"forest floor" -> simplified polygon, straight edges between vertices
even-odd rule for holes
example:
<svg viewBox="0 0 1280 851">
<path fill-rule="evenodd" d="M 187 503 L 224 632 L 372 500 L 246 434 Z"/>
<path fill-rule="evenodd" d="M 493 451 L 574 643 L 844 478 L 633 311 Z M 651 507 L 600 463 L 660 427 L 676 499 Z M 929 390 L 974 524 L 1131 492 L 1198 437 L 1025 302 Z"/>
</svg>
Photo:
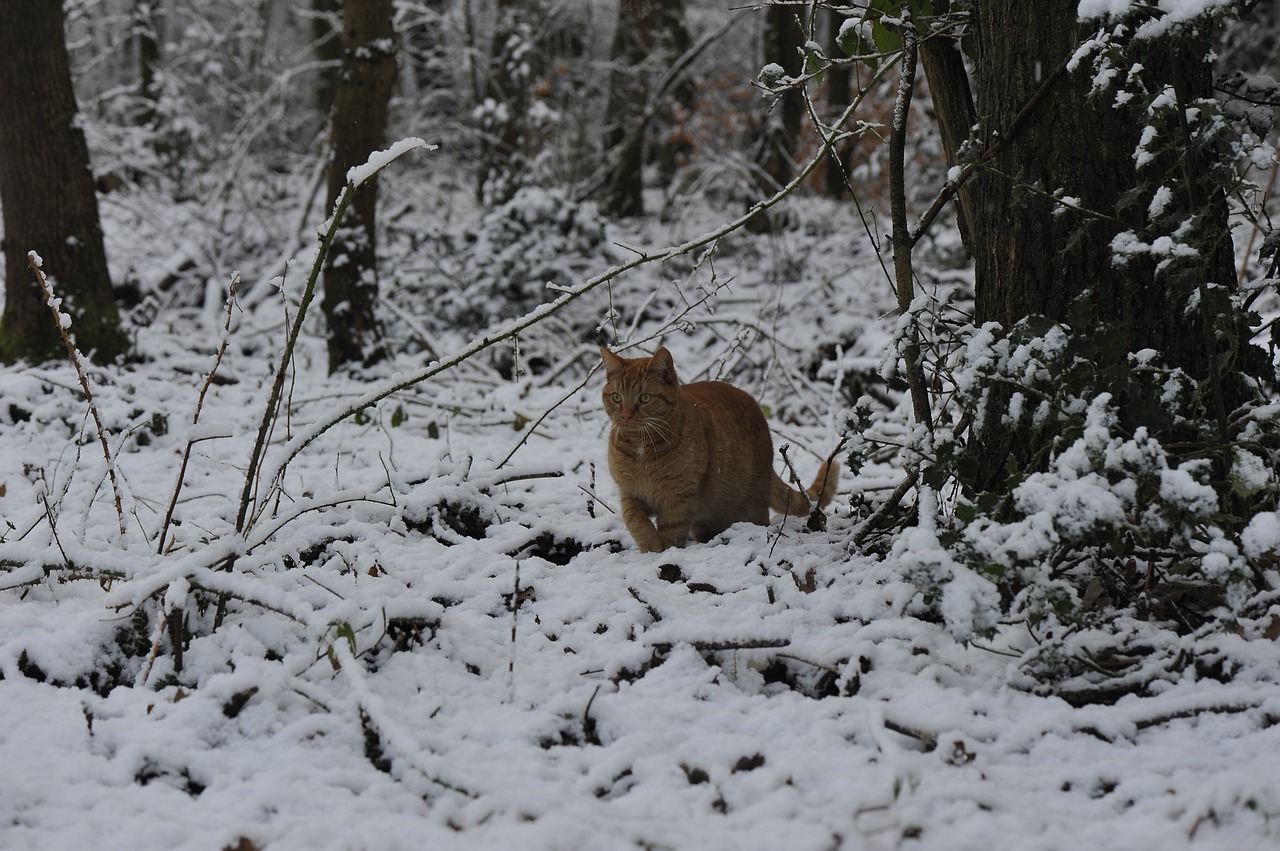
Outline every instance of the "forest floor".
<svg viewBox="0 0 1280 851">
<path fill-rule="evenodd" d="M 360 377 L 327 375 L 321 324 L 308 322 L 265 459 L 283 485 L 257 493 L 245 532 L 235 528 L 249 457 L 291 312 L 266 280 L 280 270 L 243 268 L 245 284 L 225 335 L 221 280 L 210 271 L 208 298 L 134 314 L 138 361 L 89 371 L 119 479 L 114 489 L 71 366 L 3 367 L 0 385 L 0 848 L 168 849 L 996 849 L 1280 849 L 1280 650 L 1276 622 L 1242 622 L 1236 632 L 1168 636 L 1153 654 L 1197 661 L 1102 703 L 1071 700 L 1033 675 L 1038 638 L 1023 624 L 1003 624 L 990 642 L 960 643 L 925 609 L 904 565 L 938 545 L 920 528 L 854 548 L 851 534 L 902 478 L 890 459 L 843 477 L 824 532 L 807 532 L 798 518 L 734 527 L 714 541 L 660 554 L 639 554 L 621 523 L 607 470 L 597 342 L 666 343 L 684 380 L 725 376 L 757 396 L 802 480 L 837 443 L 845 409 L 865 393 L 876 400 L 891 439 L 900 394 L 877 377 L 893 331 L 892 293 L 870 239 L 847 204 L 789 201 L 785 225 L 768 234 L 734 233 L 715 251 L 630 271 L 530 330 L 323 431 L 280 468 L 315 421 L 464 347 L 471 336 L 441 319 L 442 289 L 422 283 L 449 263 L 429 234 L 442 205 L 424 199 L 401 208 L 384 250 L 384 314 L 397 345 L 392 360 Z M 137 205 L 114 201 L 104 207 L 114 264 L 155 292 L 192 234 L 174 211 L 168 244 L 137 222 Z M 634 254 L 684 242 L 735 214 L 696 207 L 610 229 L 608 242 L 576 265 L 583 280 Z M 940 290 L 965 281 L 940 248 L 923 280 Z M 166 543 L 157 542 L 188 442 L 193 448 Z M 283 287 L 295 299 L 311 260 L 304 246 Z M 200 389 L 222 339 L 228 346 L 192 426 Z M 176 654 L 170 621 L 183 617 L 190 635 Z"/>
</svg>

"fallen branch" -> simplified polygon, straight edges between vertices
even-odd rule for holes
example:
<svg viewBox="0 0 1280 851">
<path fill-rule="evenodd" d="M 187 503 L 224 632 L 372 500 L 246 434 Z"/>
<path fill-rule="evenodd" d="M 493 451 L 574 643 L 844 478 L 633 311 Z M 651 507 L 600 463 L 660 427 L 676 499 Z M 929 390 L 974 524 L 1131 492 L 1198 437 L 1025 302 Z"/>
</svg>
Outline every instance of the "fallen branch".
<svg viewBox="0 0 1280 851">
<path fill-rule="evenodd" d="M 898 504 L 902 499 L 915 485 L 918 480 L 919 470 L 911 470 L 903 481 L 877 510 L 862 524 L 854 535 L 852 541 L 854 546 L 860 545 L 865 539 Z"/>
</svg>

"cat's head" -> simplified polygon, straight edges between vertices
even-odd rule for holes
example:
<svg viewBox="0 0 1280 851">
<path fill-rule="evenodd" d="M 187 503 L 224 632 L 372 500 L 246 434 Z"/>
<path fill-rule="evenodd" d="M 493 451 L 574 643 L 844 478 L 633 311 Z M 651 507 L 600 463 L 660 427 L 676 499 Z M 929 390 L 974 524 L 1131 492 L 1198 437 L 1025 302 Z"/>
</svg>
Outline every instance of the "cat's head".
<svg viewBox="0 0 1280 851">
<path fill-rule="evenodd" d="M 604 409 L 617 428 L 640 428 L 665 420 L 680 401 L 680 386 L 670 352 L 663 346 L 652 357 L 622 358 L 601 346 L 601 356 L 606 370 L 606 381 L 602 396 Z"/>
</svg>

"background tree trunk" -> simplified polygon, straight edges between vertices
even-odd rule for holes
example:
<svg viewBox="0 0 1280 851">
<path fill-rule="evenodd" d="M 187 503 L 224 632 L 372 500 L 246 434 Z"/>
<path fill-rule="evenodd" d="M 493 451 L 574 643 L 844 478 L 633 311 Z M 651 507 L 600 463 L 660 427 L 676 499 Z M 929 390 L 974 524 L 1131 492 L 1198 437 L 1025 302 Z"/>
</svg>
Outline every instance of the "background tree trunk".
<svg viewBox="0 0 1280 851">
<path fill-rule="evenodd" d="M 529 6 L 530 0 L 498 0 L 497 22 L 491 46 L 489 66 L 480 113 L 481 159 L 477 184 L 477 199 L 486 206 L 498 206 L 511 199 L 526 179 L 530 161 L 528 116 L 531 100 L 530 88 L 535 75 L 532 19 L 535 13 Z"/>
<path fill-rule="evenodd" d="M 804 115 L 804 102 L 799 90 L 790 90 L 783 94 L 772 106 L 764 121 L 757 151 L 756 162 L 774 189 L 786 184 L 795 173 L 795 158 L 799 148 L 799 134 Z M 804 44 L 805 35 L 797 16 L 804 14 L 804 7 L 792 5 L 769 5 L 766 9 L 763 43 L 764 63 L 776 63 L 790 76 L 797 76 L 804 70 L 800 50 Z"/>
<path fill-rule="evenodd" d="M 0 163 L 0 206 L 4 211 L 5 309 L 0 324 L 0 359 L 38 361 L 60 357 L 66 352 L 27 261 L 28 251 L 35 250 L 43 257 L 45 270 L 74 320 L 72 329 L 80 349 L 99 360 L 109 360 L 127 351 L 127 340 L 122 333 L 107 266 L 94 184 L 84 135 L 76 123 L 77 109 L 66 51 L 63 4 L 54 0 L 6 0 L 0 13 Z"/>
<path fill-rule="evenodd" d="M 672 62 L 688 49 L 690 40 L 684 22 L 684 10 L 682 0 L 658 0 L 654 3 L 638 3 L 633 0 L 621 0 L 611 49 L 612 63 L 607 111 L 608 121 L 605 139 L 606 152 L 613 160 L 605 188 L 602 209 L 606 215 L 622 217 L 643 215 L 643 170 L 647 119 L 643 116 L 651 96 L 648 62 L 656 53 L 665 52 Z M 692 89 L 687 80 L 676 85 L 674 96 L 686 106 L 691 102 Z M 677 150 L 663 150 L 663 158 L 668 162 L 677 157 Z"/>
<path fill-rule="evenodd" d="M 640 216 L 644 211 L 642 192 L 643 188 L 644 134 L 640 121 L 648 98 L 649 88 L 643 66 L 652 48 L 654 26 L 656 19 L 649 4 L 621 0 L 611 48 L 611 63 L 605 144 L 606 155 L 612 159 L 601 208 L 606 215 L 617 217 Z"/>
<path fill-rule="evenodd" d="M 342 0 L 311 0 L 310 19 L 313 48 L 317 60 L 335 64 L 320 71 L 316 89 L 317 109 L 322 116 L 329 116 L 333 109 L 335 92 L 339 76 L 343 50 L 343 43 L 341 34 Z"/>
<path fill-rule="evenodd" d="M 828 198 L 841 198 L 848 189 L 846 182 L 852 169 L 854 149 L 852 143 L 847 140 L 833 145 L 829 153 L 823 176 L 823 189 Z M 833 118 L 841 115 L 851 102 L 852 81 L 852 66 L 848 64 L 833 64 L 827 72 L 825 99 L 828 117 Z M 829 56 L 837 57 L 843 55 L 837 43 L 840 27 L 848 17 L 835 6 L 825 9 L 827 28 L 826 49 Z"/>
<path fill-rule="evenodd" d="M 365 163 L 371 153 L 384 147 L 388 106 L 396 71 L 391 0 L 345 0 L 343 12 L 343 63 L 334 94 L 333 157 L 329 173 L 329 198 L 336 199 L 345 185 L 348 168 Z M 324 310 L 328 325 L 329 371 L 350 363 L 371 364 L 385 356 L 374 311 L 377 294 L 376 214 L 378 187 L 376 175 L 365 184 L 346 213 L 328 257 L 324 272 Z"/>
<path fill-rule="evenodd" d="M 134 7 L 133 35 L 137 52 L 138 66 L 138 95 L 140 103 L 137 121 L 140 126 L 147 126 L 154 122 L 160 94 L 156 85 L 156 73 L 159 67 L 161 57 L 155 10 L 155 4 L 159 0 L 136 0 Z"/>
</svg>

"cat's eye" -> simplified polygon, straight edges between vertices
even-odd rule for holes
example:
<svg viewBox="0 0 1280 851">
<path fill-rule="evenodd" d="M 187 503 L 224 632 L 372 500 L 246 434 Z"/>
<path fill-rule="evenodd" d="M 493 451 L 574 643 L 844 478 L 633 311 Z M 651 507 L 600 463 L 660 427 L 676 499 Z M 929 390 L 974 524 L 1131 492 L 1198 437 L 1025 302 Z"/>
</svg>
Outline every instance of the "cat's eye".
<svg viewBox="0 0 1280 851">
<path fill-rule="evenodd" d="M 623 398 L 622 394 L 618 392 L 614 392 L 610 394 L 610 398 L 613 403 L 618 404 L 622 402 Z"/>
<path fill-rule="evenodd" d="M 640 403 L 645 404 L 652 400 L 652 395 L 649 393 L 642 393 L 639 397 Z"/>
</svg>

